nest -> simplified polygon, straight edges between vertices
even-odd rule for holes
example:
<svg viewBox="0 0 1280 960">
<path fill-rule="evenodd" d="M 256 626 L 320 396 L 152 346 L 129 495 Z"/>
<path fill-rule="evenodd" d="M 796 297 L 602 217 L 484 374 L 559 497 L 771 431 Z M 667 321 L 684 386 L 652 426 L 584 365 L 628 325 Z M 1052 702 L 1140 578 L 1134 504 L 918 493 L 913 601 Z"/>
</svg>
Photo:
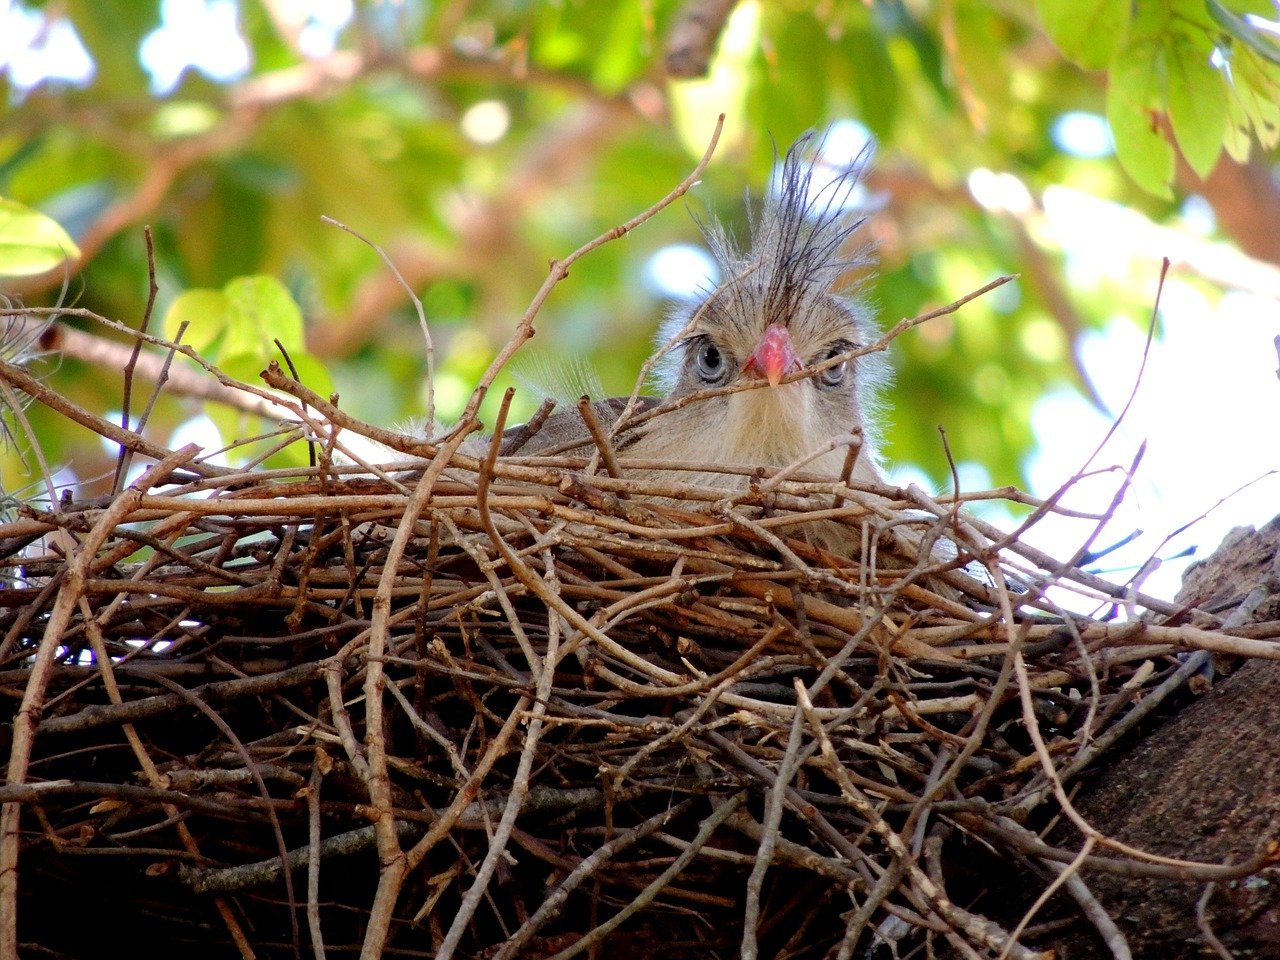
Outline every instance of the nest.
<svg viewBox="0 0 1280 960">
<path fill-rule="evenodd" d="M 234 470 L 205 463 L 194 448 L 170 451 L 79 410 L 76 420 L 157 461 L 137 481 L 100 501 L 24 507 L 0 527 L 0 675 L 12 737 L 6 815 L 18 941 L 68 955 L 96 954 L 103 929 L 127 929 L 134 950 L 202 956 L 296 956 L 321 943 L 327 954 L 537 957 L 865 956 L 879 947 L 1027 958 L 1089 895 L 1062 881 L 1077 851 L 1048 847 L 1035 831 L 1066 811 L 1074 781 L 1202 666 L 1206 650 L 1252 654 L 1251 641 L 1043 555 L 955 509 L 959 500 L 763 473 L 738 493 L 674 492 L 594 472 L 584 461 L 463 456 L 458 440 L 428 446 L 357 424 L 274 369 L 267 377 L 304 399 L 320 465 L 289 471 Z M 335 426 L 430 454 L 413 471 L 379 477 L 328 458 Z M 843 525 L 862 547 L 850 559 L 808 544 L 803 532 L 815 522 Z M 1010 915 L 1000 874 L 1046 892 L 1040 910 Z M 1100 617 L 1066 614 L 1048 596 L 1062 586 L 1097 601 Z M 6 364 L 5 381 L 52 403 L 43 386 Z"/>
</svg>

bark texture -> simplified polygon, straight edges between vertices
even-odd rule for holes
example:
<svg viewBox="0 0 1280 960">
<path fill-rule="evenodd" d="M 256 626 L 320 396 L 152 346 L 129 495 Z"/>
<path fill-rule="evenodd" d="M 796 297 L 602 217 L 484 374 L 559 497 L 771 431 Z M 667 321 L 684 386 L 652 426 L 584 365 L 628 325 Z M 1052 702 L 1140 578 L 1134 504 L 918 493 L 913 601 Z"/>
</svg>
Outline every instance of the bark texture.
<svg viewBox="0 0 1280 960">
<path fill-rule="evenodd" d="M 1111 762 L 1077 802 L 1088 821 L 1109 837 L 1158 855 L 1207 862 L 1244 862 L 1278 845 L 1280 833 L 1280 662 L 1253 661 L 1216 680 L 1206 694 Z M 1221 957 L 1205 927 L 1236 960 L 1280 957 L 1280 868 L 1272 866 L 1251 877 L 1208 885 L 1202 880 L 1161 880 L 1086 873 L 1085 880 L 1124 933 L 1135 958 Z M 1280 584 L 1276 584 L 1280 517 L 1259 530 L 1238 527 L 1211 558 L 1190 568 L 1178 599 L 1227 614 L 1247 600 L 1254 607 L 1247 624 L 1280 619 Z M 1077 931 L 1061 938 L 1057 953 L 1065 960 L 1114 956 L 1095 934 Z M 1218 662 L 1216 672 L 1235 666 Z"/>
</svg>

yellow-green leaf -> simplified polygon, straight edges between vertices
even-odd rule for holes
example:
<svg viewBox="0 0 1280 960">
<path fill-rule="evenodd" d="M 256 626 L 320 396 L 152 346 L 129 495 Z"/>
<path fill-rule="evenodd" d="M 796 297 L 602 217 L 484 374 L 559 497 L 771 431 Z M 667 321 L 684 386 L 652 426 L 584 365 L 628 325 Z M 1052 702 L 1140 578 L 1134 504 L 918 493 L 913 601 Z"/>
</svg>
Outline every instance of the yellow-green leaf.
<svg viewBox="0 0 1280 960">
<path fill-rule="evenodd" d="M 62 227 L 52 219 L 16 201 L 0 197 L 0 276 L 29 276 L 44 273 L 80 256 L 80 250 Z"/>
<path fill-rule="evenodd" d="M 1242 164 L 1247 162 L 1250 154 L 1253 141 L 1251 136 L 1247 117 L 1242 116 L 1241 120 L 1234 120 L 1228 125 L 1224 139 L 1224 145 L 1229 155 L 1238 163 Z"/>
<path fill-rule="evenodd" d="M 1227 85 L 1221 73 L 1210 64 L 1208 47 L 1186 36 L 1176 36 L 1167 48 L 1167 90 L 1169 118 L 1178 144 L 1185 158 L 1200 177 L 1205 177 L 1214 166 L 1222 150 L 1227 122 Z"/>
<path fill-rule="evenodd" d="M 333 380 L 324 364 L 316 357 L 308 353 L 291 353 L 290 358 L 299 382 L 321 396 L 328 398 L 334 389 Z M 289 365 L 281 358 L 281 366 L 291 377 L 294 373 L 289 370 Z"/>
<path fill-rule="evenodd" d="M 272 430 L 272 424 L 264 419 L 232 411 L 217 413 L 211 410 L 211 414 L 222 430 L 224 437 L 238 439 Z M 226 356 L 220 365 L 222 370 L 233 379 L 251 385 L 264 386 L 259 376 L 268 363 L 257 352 Z M 300 355 L 292 358 L 303 383 L 327 396 L 332 388 L 328 373 L 318 361 L 308 355 Z M 263 463 L 273 468 L 295 467 L 307 464 L 309 455 L 307 443 L 299 441 L 274 454 Z M 264 453 L 279 442 L 276 437 L 269 437 L 238 448 L 234 455 L 236 462 L 245 462 Z"/>
<path fill-rule="evenodd" d="M 255 353 L 264 358 L 275 354 L 274 340 L 278 339 L 288 351 L 301 353 L 304 349 L 302 312 L 282 283 L 271 276 L 237 277 L 223 287 L 229 306 L 227 340 L 223 347 L 226 353 Z"/>
<path fill-rule="evenodd" d="M 268 360 L 255 351 L 241 353 L 229 354 L 222 357 L 219 364 L 220 369 L 230 377 L 243 383 L 266 389 L 260 376 L 267 365 Z"/>
<path fill-rule="evenodd" d="M 622 90 L 644 66 L 646 51 L 644 18 L 645 14 L 639 4 L 621 4 L 615 9 L 592 71 L 592 79 L 597 88 L 611 96 Z"/>
<path fill-rule="evenodd" d="M 1037 0 L 1037 10 L 1045 30 L 1064 55 L 1086 69 L 1096 70 L 1105 68 L 1125 39 L 1131 13 L 1131 0 Z"/>
<path fill-rule="evenodd" d="M 293 377 L 288 364 L 280 357 L 264 357 L 258 351 L 225 356 L 219 365 L 224 373 L 236 380 L 265 389 L 261 376 L 271 359 L 276 359 L 286 374 Z M 290 355 L 292 366 L 297 373 L 298 381 L 316 393 L 327 398 L 334 390 L 332 378 L 323 363 L 313 355 L 303 352 Z"/>
<path fill-rule="evenodd" d="M 226 328 L 229 306 L 226 295 L 220 291 L 204 289 L 192 289 L 180 294 L 172 303 L 165 315 L 163 323 L 164 336 L 175 341 L 183 323 L 188 323 L 181 342 L 203 353 L 216 341 Z"/>
<path fill-rule="evenodd" d="M 1264 149 L 1272 149 L 1280 139 L 1280 78 L 1273 76 L 1273 69 L 1266 62 L 1252 56 L 1238 56 L 1233 63 L 1233 98 L 1244 112 L 1255 136 Z"/>
<path fill-rule="evenodd" d="M 1159 40 L 1145 39 L 1129 42 L 1117 55 L 1110 74 L 1107 101 L 1107 117 L 1112 129 L 1118 159 L 1125 170 L 1142 188 L 1165 199 L 1171 196 L 1169 185 L 1174 172 L 1174 149 L 1159 130 L 1159 116 L 1165 106 L 1161 78 L 1164 69 L 1162 45 Z"/>
</svg>

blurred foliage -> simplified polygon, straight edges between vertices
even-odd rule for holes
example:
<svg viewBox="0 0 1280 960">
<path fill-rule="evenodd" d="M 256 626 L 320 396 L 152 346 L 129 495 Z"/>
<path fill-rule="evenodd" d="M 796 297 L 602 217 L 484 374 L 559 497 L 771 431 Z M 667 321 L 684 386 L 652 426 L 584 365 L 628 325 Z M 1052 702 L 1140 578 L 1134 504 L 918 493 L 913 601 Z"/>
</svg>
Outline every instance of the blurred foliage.
<svg viewBox="0 0 1280 960">
<path fill-rule="evenodd" d="M 236 10 L 250 65 L 243 76 L 218 81 L 189 68 L 174 91 L 157 95 L 138 50 L 163 23 L 159 0 L 72 0 L 23 8 L 69 19 L 95 65 L 88 83 L 49 81 L 24 90 L 0 73 L 0 193 L 58 219 L 85 254 L 68 294 L 78 305 L 132 326 L 143 319 L 149 282 L 144 223 L 152 228 L 158 296 L 151 329 L 190 319 L 188 336 L 244 375 L 275 356 L 274 338 L 303 360 L 309 384 L 364 419 L 387 424 L 424 412 L 426 350 L 409 300 L 375 250 L 319 219 L 327 214 L 383 247 L 424 303 L 434 339 L 440 412 L 456 411 L 544 278 L 548 258 L 560 257 L 655 202 L 688 172 L 722 110 L 729 116 L 715 162 L 683 205 L 745 228 L 742 188 L 764 189 L 775 150 L 806 129 L 855 118 L 880 142 L 870 189 L 887 200 L 867 229 L 881 262 L 868 290 L 886 325 L 952 301 L 1001 273 L 1023 273 L 1018 283 L 912 332 L 895 344 L 888 456 L 947 484 L 950 469 L 936 428 L 945 427 L 954 458 L 983 463 L 996 483 L 1020 482 L 1035 399 L 1064 383 L 1089 390 L 1073 358 L 1079 336 L 1119 313 L 1146 322 L 1151 288 L 1071 290 L 1061 240 L 1044 230 L 1039 199 L 1047 186 L 1062 183 L 1172 222 L 1191 183 L 1176 176 L 1179 154 L 1198 174 L 1275 148 L 1280 82 L 1276 45 L 1246 15 L 1277 16 L 1265 0 L 1040 0 L 1034 4 L 978 0 L 739 3 L 719 36 L 706 78 L 674 79 L 663 68 L 670 38 L 699 5 L 696 0 L 373 2 L 358 4 L 333 53 L 304 55 L 308 4 L 242 0 Z M 667 305 L 648 273 L 652 254 L 673 243 L 699 243 L 695 221 L 678 205 L 582 261 L 541 312 L 534 353 L 585 358 L 609 392 L 629 391 Z M 70 360 L 34 362 L 52 385 L 98 412 L 119 407 L 121 373 Z M 1109 118 L 1119 155 L 1068 156 L 1053 139 L 1054 124 L 1071 111 Z M 110 470 L 110 453 L 57 434 L 55 418 L 28 410 L 46 454 L 86 479 Z M 1012 175 L 1027 197 L 1023 208 L 982 205 L 969 187 L 983 170 Z M 157 405 L 149 428 L 162 441 L 200 405 L 172 394 Z M 5 291 L 34 306 L 56 303 L 63 278 L 56 271 L 41 281 L 6 282 Z M 6 490 L 34 469 L 11 448 L 0 454 Z"/>
<path fill-rule="evenodd" d="M 49 217 L 4 197 L 0 197 L 0 277 L 42 274 L 60 266 L 68 260 L 79 256 L 79 250 L 62 227 Z"/>
</svg>

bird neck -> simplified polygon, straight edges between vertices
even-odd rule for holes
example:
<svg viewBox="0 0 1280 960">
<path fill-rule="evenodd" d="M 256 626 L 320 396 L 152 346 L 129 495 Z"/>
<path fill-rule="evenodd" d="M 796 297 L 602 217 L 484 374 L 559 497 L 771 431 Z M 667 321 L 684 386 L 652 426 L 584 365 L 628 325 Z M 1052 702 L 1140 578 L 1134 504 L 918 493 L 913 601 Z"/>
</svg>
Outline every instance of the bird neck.
<svg viewBox="0 0 1280 960">
<path fill-rule="evenodd" d="M 667 459 L 736 466 L 784 467 L 828 445 L 833 438 L 852 431 L 861 423 L 854 410 L 846 423 L 831 423 L 820 418 L 812 385 L 803 381 L 741 392 L 693 403 L 662 418 L 635 453 Z M 848 448 L 841 446 L 824 453 L 803 469 L 805 473 L 840 477 Z M 865 446 L 855 463 L 852 479 L 874 483 L 883 480 L 873 451 Z"/>
</svg>

